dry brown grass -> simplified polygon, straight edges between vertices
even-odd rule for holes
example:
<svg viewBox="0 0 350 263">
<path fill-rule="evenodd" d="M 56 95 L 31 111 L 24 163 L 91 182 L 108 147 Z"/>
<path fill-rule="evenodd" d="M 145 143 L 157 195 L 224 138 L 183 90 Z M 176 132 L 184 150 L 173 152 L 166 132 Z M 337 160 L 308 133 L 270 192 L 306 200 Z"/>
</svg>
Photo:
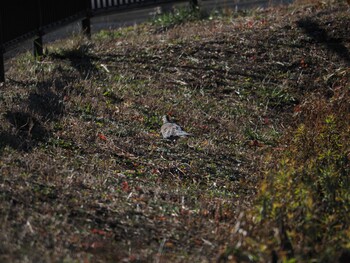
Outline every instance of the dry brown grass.
<svg viewBox="0 0 350 263">
<path fill-rule="evenodd" d="M 194 21 L 165 30 L 149 24 L 112 32 L 101 32 L 88 41 L 80 38 L 62 41 L 49 47 L 49 54 L 40 61 L 34 61 L 26 54 L 15 58 L 7 75 L 9 79 L 2 88 L 0 114 L 0 170 L 0 218 L 2 229 L 0 248 L 2 261 L 84 261 L 103 262 L 107 261 L 162 262 L 214 261 L 218 258 L 225 259 L 226 248 L 238 239 L 236 220 L 240 212 L 250 207 L 262 176 L 264 154 L 285 146 L 278 139 L 292 123 L 295 106 L 304 103 L 312 93 L 327 95 L 330 89 L 336 92 L 335 85 L 342 77 L 334 73 L 348 66 L 347 57 L 339 54 L 349 48 L 348 29 L 350 21 L 342 6 L 331 7 L 319 6 L 308 7 L 296 6 L 254 12 L 243 17 L 219 17 L 212 20 Z M 163 141 L 159 135 L 161 115 L 170 113 L 193 137 L 175 142 Z M 309 34 L 305 17 L 311 17 L 321 30 L 326 28 L 326 37 L 340 40 L 340 45 L 329 46 L 325 40 Z"/>
</svg>

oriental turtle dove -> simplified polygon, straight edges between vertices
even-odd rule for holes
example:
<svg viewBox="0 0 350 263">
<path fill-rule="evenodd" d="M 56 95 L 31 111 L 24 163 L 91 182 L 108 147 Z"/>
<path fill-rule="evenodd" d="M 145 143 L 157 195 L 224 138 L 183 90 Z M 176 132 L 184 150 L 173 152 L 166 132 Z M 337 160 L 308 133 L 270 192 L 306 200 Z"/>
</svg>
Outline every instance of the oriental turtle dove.
<svg viewBox="0 0 350 263">
<path fill-rule="evenodd" d="M 185 137 L 190 135 L 190 134 L 184 131 L 183 131 L 181 127 L 175 123 L 169 121 L 169 119 L 167 115 L 164 115 L 162 118 L 163 124 L 161 127 L 161 133 L 164 139 L 176 139 L 180 137 Z"/>
</svg>

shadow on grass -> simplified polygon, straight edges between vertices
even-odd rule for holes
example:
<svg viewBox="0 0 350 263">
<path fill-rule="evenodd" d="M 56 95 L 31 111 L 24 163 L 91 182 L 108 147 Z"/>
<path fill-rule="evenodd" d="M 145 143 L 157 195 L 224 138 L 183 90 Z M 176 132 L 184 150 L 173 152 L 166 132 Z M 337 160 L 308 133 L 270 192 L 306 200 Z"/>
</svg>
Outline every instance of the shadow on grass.
<svg viewBox="0 0 350 263">
<path fill-rule="evenodd" d="M 0 132 L 0 154 L 4 147 L 8 146 L 14 149 L 22 151 L 29 151 L 34 146 L 43 141 L 47 138 L 48 132 L 40 121 L 34 115 L 27 112 L 15 111 L 9 111 L 5 114 L 5 118 L 9 123 L 11 128 L 10 131 L 4 131 Z"/>
<path fill-rule="evenodd" d="M 45 81 L 35 84 L 35 88 L 27 97 L 5 113 L 4 118 L 5 122 L 4 129 L 0 131 L 0 155 L 5 147 L 9 147 L 18 151 L 23 151 L 27 152 L 32 150 L 38 144 L 47 142 L 51 136 L 50 127 L 52 123 L 58 121 L 64 115 L 64 108 L 63 99 L 65 94 L 66 80 L 63 75 L 60 80 L 56 79 L 53 81 Z M 10 80 L 17 85 L 27 87 L 34 84 Z"/>
<path fill-rule="evenodd" d="M 26 89 L 31 86 L 31 90 L 25 99 L 20 99 L 17 104 L 7 111 L 4 117 L 7 125 L 0 132 L 0 155 L 6 146 L 19 151 L 30 151 L 39 144 L 47 142 L 51 136 L 51 130 L 52 124 L 62 118 L 65 112 L 64 103 L 64 98 L 76 77 L 62 67 L 57 65 L 54 77 L 40 82 L 36 82 L 32 80 L 26 81 L 10 80 L 10 84 Z M 77 48 L 62 50 L 57 53 L 48 54 L 54 59 L 63 60 L 67 60 L 70 65 L 77 70 L 82 78 L 87 79 L 99 72 L 93 62 L 96 58 L 88 53 L 89 45 L 81 45 Z"/>
<path fill-rule="evenodd" d="M 93 61 L 97 60 L 97 58 L 89 53 L 88 51 L 89 47 L 88 45 L 82 45 L 75 49 L 72 49 L 62 50 L 58 53 L 53 53 L 49 54 L 50 57 L 54 59 L 64 60 L 68 60 L 71 66 L 77 70 L 81 76 L 82 78 L 86 79 L 90 78 L 93 74 L 91 73 L 95 73 L 99 72 Z"/>
<path fill-rule="evenodd" d="M 46 84 L 39 84 L 38 88 L 38 92 L 29 93 L 28 102 L 29 109 L 39 115 L 45 121 L 54 121 L 60 118 L 64 111 L 63 98 L 63 94 L 60 94 L 60 90 L 59 86 L 54 89 L 50 87 Z M 61 83 L 58 85 L 62 87 Z"/>
<path fill-rule="evenodd" d="M 302 19 L 297 22 L 298 27 L 302 29 L 310 38 L 326 47 L 329 51 L 336 54 L 341 59 L 349 66 L 350 64 L 350 52 L 342 42 L 343 42 L 341 37 L 337 38 L 331 36 L 325 29 L 320 27 L 321 26 L 309 18 L 305 18 L 307 19 Z M 343 35 L 340 32 L 339 35 Z"/>
</svg>

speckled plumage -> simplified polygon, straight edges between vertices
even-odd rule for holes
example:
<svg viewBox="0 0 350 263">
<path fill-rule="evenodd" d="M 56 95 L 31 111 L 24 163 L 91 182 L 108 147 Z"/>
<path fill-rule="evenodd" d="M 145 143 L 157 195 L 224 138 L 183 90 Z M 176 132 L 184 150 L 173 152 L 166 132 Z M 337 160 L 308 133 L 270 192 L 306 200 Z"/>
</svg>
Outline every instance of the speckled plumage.
<svg viewBox="0 0 350 263">
<path fill-rule="evenodd" d="M 181 127 L 175 123 L 169 121 L 168 116 L 164 115 L 162 118 L 163 124 L 161 127 L 161 133 L 164 139 L 176 139 L 176 138 L 189 136 L 190 134 L 184 131 L 183 131 Z"/>
</svg>

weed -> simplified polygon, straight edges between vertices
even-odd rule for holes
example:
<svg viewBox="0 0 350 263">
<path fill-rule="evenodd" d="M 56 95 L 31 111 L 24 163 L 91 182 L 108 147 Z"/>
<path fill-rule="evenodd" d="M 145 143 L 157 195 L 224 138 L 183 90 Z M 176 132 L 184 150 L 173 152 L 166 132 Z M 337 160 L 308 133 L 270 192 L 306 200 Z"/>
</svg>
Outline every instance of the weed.
<svg viewBox="0 0 350 263">
<path fill-rule="evenodd" d="M 350 196 L 348 190 L 350 186 L 350 163 L 348 157 L 348 144 L 347 133 L 348 125 L 344 123 L 344 119 L 334 117 L 340 115 L 336 108 L 328 113 L 324 111 L 323 119 L 319 118 L 311 123 L 301 124 L 296 130 L 291 147 L 277 167 L 276 171 L 268 175 L 265 182 L 262 186 L 259 209 L 261 220 L 265 222 L 271 220 L 280 228 L 278 244 L 289 253 L 293 250 L 299 260 L 312 259 L 318 261 L 327 261 L 339 255 L 339 251 L 348 245 L 343 231 L 349 228 L 350 222 L 347 214 L 350 208 Z M 283 237 L 290 239 L 291 244 L 290 248 L 283 247 Z M 281 229 L 282 223 L 288 232 L 284 233 Z M 328 247 L 330 242 L 333 242 L 332 248 Z"/>
<path fill-rule="evenodd" d="M 160 127 L 162 123 L 161 122 L 161 117 L 158 115 L 153 115 L 151 116 L 145 116 L 144 119 L 144 124 L 149 131 L 154 132 L 158 132 L 159 128 Z"/>
<path fill-rule="evenodd" d="M 189 21 L 197 20 L 200 19 L 200 15 L 199 10 L 195 9 L 187 8 L 176 8 L 171 12 L 167 13 L 159 15 L 158 15 L 153 19 L 152 24 L 163 29 L 167 29 L 176 26 L 174 25 L 179 25 Z"/>
<path fill-rule="evenodd" d="M 256 90 L 257 96 L 261 99 L 262 103 L 266 103 L 266 105 L 272 108 L 274 108 L 290 106 L 297 104 L 297 101 L 295 97 L 291 94 L 289 92 L 287 88 L 273 87 L 262 87 L 257 89 Z"/>
<path fill-rule="evenodd" d="M 48 145 L 52 145 L 56 147 L 59 147 L 65 149 L 73 149 L 73 143 L 68 140 L 63 139 L 59 138 L 53 139 L 55 138 L 51 138 L 48 143 Z"/>
</svg>

